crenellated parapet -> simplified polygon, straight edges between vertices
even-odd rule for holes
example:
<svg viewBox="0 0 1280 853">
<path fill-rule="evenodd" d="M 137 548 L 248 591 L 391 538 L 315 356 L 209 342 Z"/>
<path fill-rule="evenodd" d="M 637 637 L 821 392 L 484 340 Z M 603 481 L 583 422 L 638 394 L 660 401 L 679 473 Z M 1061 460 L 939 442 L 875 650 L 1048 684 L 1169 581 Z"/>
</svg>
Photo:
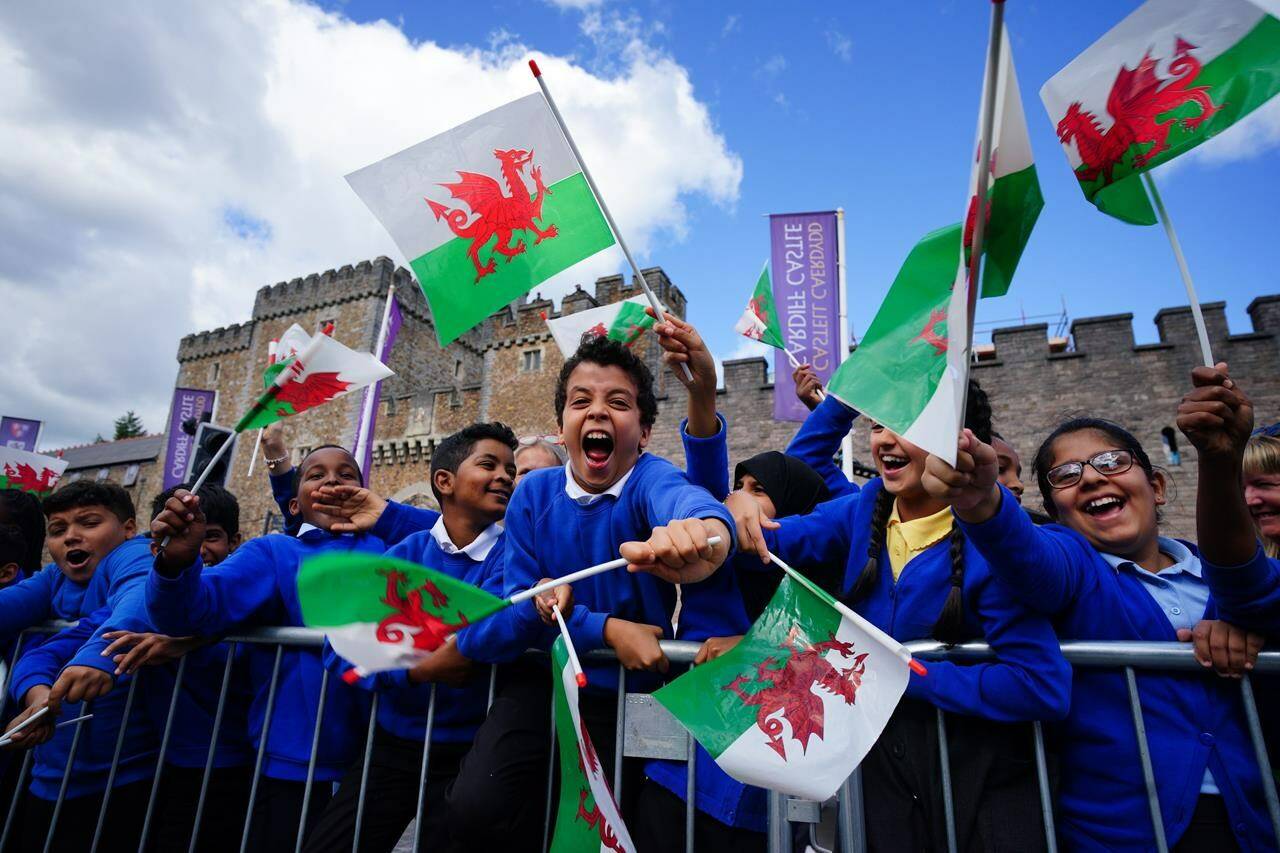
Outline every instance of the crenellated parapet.
<svg viewBox="0 0 1280 853">
<path fill-rule="evenodd" d="M 179 363 L 246 350 L 252 346 L 255 322 L 251 320 L 247 322 L 187 335 L 180 340 L 177 356 Z"/>
</svg>

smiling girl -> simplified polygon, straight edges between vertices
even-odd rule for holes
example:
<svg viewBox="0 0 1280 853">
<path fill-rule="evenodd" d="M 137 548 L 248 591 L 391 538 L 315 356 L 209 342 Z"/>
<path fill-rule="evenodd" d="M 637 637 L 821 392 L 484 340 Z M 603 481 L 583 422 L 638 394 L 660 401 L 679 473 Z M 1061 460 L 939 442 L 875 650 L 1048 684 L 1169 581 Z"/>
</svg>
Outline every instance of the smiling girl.
<svg viewBox="0 0 1280 853">
<path fill-rule="evenodd" d="M 955 468 L 931 455 L 923 483 L 930 494 L 950 503 L 965 535 L 1024 604 L 1052 617 L 1063 640 L 1166 641 L 1189 640 L 1195 627 L 1217 617 L 1217 606 L 1201 576 L 1200 560 L 1193 545 L 1159 536 L 1158 508 L 1166 502 L 1165 481 L 1134 436 L 1117 424 L 1094 417 L 1065 421 L 1046 438 L 1036 455 L 1034 469 L 1047 512 L 1056 523 L 1036 528 L 1010 493 L 998 484 L 996 450 L 966 430 Z M 1165 836 L 1173 850 L 1275 849 L 1236 684 L 1185 672 L 1153 671 L 1136 677 Z M 1080 850 L 1151 850 L 1155 844 L 1124 672 L 1076 668 L 1071 713 L 1063 724 L 1061 815 L 1057 828 L 1068 848 Z"/>
<path fill-rule="evenodd" d="M 1243 459 L 1243 480 L 1245 500 L 1266 554 L 1270 558 L 1280 558 L 1280 438 L 1266 433 L 1252 436 L 1245 447 Z"/>
</svg>

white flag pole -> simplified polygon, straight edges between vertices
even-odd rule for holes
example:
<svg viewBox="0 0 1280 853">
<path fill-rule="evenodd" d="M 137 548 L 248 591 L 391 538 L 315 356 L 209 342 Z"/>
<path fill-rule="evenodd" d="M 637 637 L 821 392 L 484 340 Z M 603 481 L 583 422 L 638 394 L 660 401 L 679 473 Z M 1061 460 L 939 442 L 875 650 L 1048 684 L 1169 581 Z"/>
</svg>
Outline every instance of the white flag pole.
<svg viewBox="0 0 1280 853">
<path fill-rule="evenodd" d="M 663 308 L 648 284 L 641 270 L 633 257 L 608 208 L 550 92 L 535 60 L 530 59 L 529 64 L 530 69 L 538 83 L 546 101 L 582 171 L 585 178 L 618 244 L 638 281 L 658 320 L 663 320 L 664 316 Z M 681 363 L 685 377 L 692 383 L 693 377 L 687 364 Z"/>
<path fill-rule="evenodd" d="M 513 595 L 507 600 L 512 604 L 518 604 L 563 584 L 571 584 L 589 577 L 609 571 L 625 567 L 629 561 L 624 558 L 614 560 L 599 564 L 559 577 Z M 713 546 L 720 544 L 722 538 L 718 536 L 708 537 L 707 544 Z"/>
<path fill-rule="evenodd" d="M 574 644 L 568 632 L 566 624 L 558 604 L 552 604 L 553 610 L 560 633 L 564 641 L 571 667 L 575 675 L 575 679 L 579 688 L 587 687 L 587 677 L 581 666 Z"/>
<path fill-rule="evenodd" d="M 251 478 L 254 471 L 263 436 L 264 428 L 260 428 L 257 435 L 247 471 L 246 477 Z M 268 366 L 274 365 L 278 352 L 278 339 L 272 339 L 268 345 Z"/>
<path fill-rule="evenodd" d="M 354 456 L 358 463 L 362 465 L 371 437 L 371 428 L 372 416 L 378 401 L 376 400 L 378 382 L 366 387 L 364 395 L 360 421 L 358 425 Z M 395 284 L 390 284 L 382 317 L 380 329 L 374 351 L 375 357 L 381 361 L 383 357 L 383 350 L 387 338 L 389 319 L 395 293 Z M 367 479 L 369 472 L 364 472 Z"/>
<path fill-rule="evenodd" d="M 1150 172 L 1143 172 L 1142 176 L 1154 202 L 1160 220 L 1163 226 L 1173 251 L 1189 300 L 1205 366 L 1212 368 L 1215 364 L 1204 318 L 1188 267 L 1175 231 Z"/>
<path fill-rule="evenodd" d="M 849 329 L 847 313 L 845 217 L 843 208 L 839 207 L 836 212 L 837 218 L 837 260 L 839 296 L 838 306 L 839 324 L 839 348 L 838 365 L 848 357 L 849 345 Z M 846 479 L 853 480 L 853 436 L 847 431 L 841 443 L 842 451 L 842 466 Z"/>
</svg>

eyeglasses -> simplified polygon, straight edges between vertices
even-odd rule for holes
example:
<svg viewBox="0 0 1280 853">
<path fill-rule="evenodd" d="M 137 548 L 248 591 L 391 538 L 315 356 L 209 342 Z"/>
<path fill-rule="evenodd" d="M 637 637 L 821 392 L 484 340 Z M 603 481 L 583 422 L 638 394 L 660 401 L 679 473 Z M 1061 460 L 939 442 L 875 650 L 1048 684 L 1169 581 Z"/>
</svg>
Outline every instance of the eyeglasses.
<svg viewBox="0 0 1280 853">
<path fill-rule="evenodd" d="M 1053 489 L 1063 489 L 1077 484 L 1082 477 L 1086 464 L 1102 475 L 1109 477 L 1121 474 L 1129 470 L 1133 464 L 1133 455 L 1127 450 L 1109 450 L 1097 454 L 1087 460 L 1067 462 L 1049 469 L 1046 474 L 1046 480 Z"/>
<path fill-rule="evenodd" d="M 527 435 L 518 437 L 518 446 L 523 447 L 532 446 L 544 441 L 553 445 L 560 445 L 563 443 L 560 434 L 543 434 L 541 435 Z"/>
</svg>

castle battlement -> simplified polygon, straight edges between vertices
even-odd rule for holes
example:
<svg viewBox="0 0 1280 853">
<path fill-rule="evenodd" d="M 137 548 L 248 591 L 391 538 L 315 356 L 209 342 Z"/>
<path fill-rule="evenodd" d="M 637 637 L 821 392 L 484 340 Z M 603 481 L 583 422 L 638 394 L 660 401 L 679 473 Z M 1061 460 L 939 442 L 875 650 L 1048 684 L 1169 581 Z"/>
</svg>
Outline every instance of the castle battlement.
<svg viewBox="0 0 1280 853">
<path fill-rule="evenodd" d="M 251 320 L 244 323 L 214 329 L 185 336 L 180 340 L 177 359 L 180 363 L 210 356 L 232 353 L 250 348 L 253 341 L 253 333 L 256 325 L 255 321 Z"/>
<path fill-rule="evenodd" d="M 384 293 L 393 282 L 405 302 L 413 302 L 413 292 L 417 293 L 418 301 L 425 303 L 409 271 L 395 265 L 392 260 L 383 255 L 371 260 L 367 260 L 263 287 L 257 291 L 253 312 L 253 319 L 268 319 L 353 301 Z"/>
</svg>

